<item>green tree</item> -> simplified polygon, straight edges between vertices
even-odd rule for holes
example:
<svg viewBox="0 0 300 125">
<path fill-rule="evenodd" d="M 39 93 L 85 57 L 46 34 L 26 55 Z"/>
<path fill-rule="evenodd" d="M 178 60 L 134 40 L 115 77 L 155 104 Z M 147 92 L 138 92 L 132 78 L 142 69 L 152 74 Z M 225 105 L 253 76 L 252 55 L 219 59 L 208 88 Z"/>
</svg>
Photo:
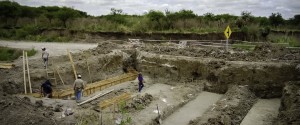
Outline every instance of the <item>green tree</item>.
<svg viewBox="0 0 300 125">
<path fill-rule="evenodd" d="M 205 20 L 207 21 L 211 21 L 215 20 L 215 17 L 213 13 L 207 12 L 209 13 L 206 13 L 203 15 Z"/>
<path fill-rule="evenodd" d="M 273 26 L 278 27 L 279 25 L 283 25 L 284 24 L 284 20 L 280 13 L 272 13 L 269 18 L 270 24 Z"/>
<path fill-rule="evenodd" d="M 75 11 L 72 9 L 65 7 L 61 8 L 57 13 L 56 11 L 56 17 L 60 19 L 62 22 L 63 20 L 63 24 L 65 28 L 67 27 L 66 22 L 70 19 L 77 17 L 80 17 L 80 14 L 76 11 Z"/>
<path fill-rule="evenodd" d="M 21 11 L 20 6 L 19 4 L 15 2 L 5 1 L 0 1 L 0 19 L 4 21 L 5 23 L 5 27 L 11 27 L 7 24 L 13 24 L 11 25 L 15 26 L 19 16 L 20 16 Z M 9 19 L 14 19 L 14 22 L 8 22 Z"/>
<path fill-rule="evenodd" d="M 103 16 L 108 20 L 109 20 L 113 22 L 115 22 L 119 24 L 126 24 L 127 22 L 125 17 L 126 15 L 124 14 L 122 9 L 119 9 L 111 8 L 111 13 L 109 15 Z"/>
<path fill-rule="evenodd" d="M 157 30 L 163 29 L 162 28 L 162 22 L 165 18 L 165 14 L 164 16 L 163 12 L 160 11 L 150 10 L 150 12 L 146 14 L 146 16 L 149 20 L 149 23 L 148 21 L 150 28 Z"/>
<path fill-rule="evenodd" d="M 248 25 L 251 24 L 254 20 L 254 16 L 250 13 L 252 12 L 246 11 L 242 11 L 240 18 L 239 17 L 236 21 L 236 25 L 240 28 L 245 27 L 243 26 Z"/>
<path fill-rule="evenodd" d="M 123 11 L 124 10 L 120 9 L 111 8 L 111 15 L 122 15 L 123 13 Z"/>
</svg>

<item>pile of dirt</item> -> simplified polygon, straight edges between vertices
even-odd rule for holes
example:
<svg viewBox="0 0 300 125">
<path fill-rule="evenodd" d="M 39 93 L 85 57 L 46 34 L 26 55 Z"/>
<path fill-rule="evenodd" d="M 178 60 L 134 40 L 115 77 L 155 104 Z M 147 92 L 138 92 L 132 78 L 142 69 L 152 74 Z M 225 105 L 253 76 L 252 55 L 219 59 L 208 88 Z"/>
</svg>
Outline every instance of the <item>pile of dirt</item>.
<svg viewBox="0 0 300 125">
<path fill-rule="evenodd" d="M 226 93 L 223 98 L 222 98 L 212 106 L 210 110 L 209 110 L 201 116 L 201 117 L 191 121 L 190 122 L 191 125 L 213 125 L 217 124 L 230 125 L 236 125 L 241 123 L 243 119 L 254 104 L 256 101 L 256 96 L 245 86 L 232 86 Z"/>
<path fill-rule="evenodd" d="M 107 42 L 102 42 L 98 43 L 98 46 L 94 49 L 92 50 L 96 50 L 92 52 L 95 52 L 94 55 L 97 54 L 107 54 L 111 52 L 112 52 L 112 50 L 119 48 L 119 45 L 115 43 L 109 42 L 105 41 Z"/>
<path fill-rule="evenodd" d="M 6 80 L 4 79 L 1 84 L 0 87 L 1 88 L 2 86 L 3 92 L 4 92 L 8 94 L 14 94 L 20 92 L 22 92 L 24 90 L 23 85 L 22 87 L 19 83 L 18 85 L 17 82 L 15 80 L 9 79 Z"/>
<path fill-rule="evenodd" d="M 124 108 L 127 109 L 127 110 L 133 112 L 131 111 L 141 110 L 148 106 L 153 100 L 153 96 L 150 94 L 147 93 L 143 96 L 137 96 L 132 99 L 133 101 L 126 105 Z"/>
<path fill-rule="evenodd" d="M 54 120 L 52 120 L 52 118 L 53 112 L 51 111 L 46 110 L 46 108 L 42 106 L 41 108 L 40 105 L 35 105 L 31 103 L 29 98 L 22 98 L 13 96 L 6 94 L 1 91 L 0 92 L 0 111 L 1 109 L 0 118 L 0 123 L 6 125 L 10 124 L 15 125 L 41 125 L 39 124 L 47 125 L 51 125 L 56 124 Z"/>
<path fill-rule="evenodd" d="M 273 45 L 269 43 L 265 43 L 257 45 L 253 51 L 246 51 L 238 49 L 234 49 L 234 51 L 226 52 L 224 48 L 217 48 L 209 47 L 205 48 L 193 47 L 180 48 L 164 46 L 154 46 L 148 45 L 142 48 L 143 51 L 150 52 L 158 54 L 162 54 L 180 56 L 198 57 L 223 59 L 231 61 L 266 61 L 287 60 L 300 60 L 300 51 L 298 50 L 291 50 L 281 46 L 277 45 Z"/>
<path fill-rule="evenodd" d="M 296 81 L 298 82 L 288 82 L 284 88 L 283 93 L 283 95 L 281 99 L 281 105 L 279 110 L 280 110 L 278 117 L 278 120 L 274 123 L 277 125 L 289 125 L 294 124 L 292 125 L 300 124 L 300 85 L 300 81 Z"/>
</svg>

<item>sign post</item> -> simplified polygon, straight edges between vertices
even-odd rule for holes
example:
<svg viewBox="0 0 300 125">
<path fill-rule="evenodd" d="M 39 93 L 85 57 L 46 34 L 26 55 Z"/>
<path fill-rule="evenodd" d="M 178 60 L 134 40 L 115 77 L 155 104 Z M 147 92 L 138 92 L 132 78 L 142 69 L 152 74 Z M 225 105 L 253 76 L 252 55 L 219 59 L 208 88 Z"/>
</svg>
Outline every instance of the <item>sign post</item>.
<svg viewBox="0 0 300 125">
<path fill-rule="evenodd" d="M 227 37 L 226 44 L 226 51 L 228 51 L 228 41 L 232 32 L 229 26 L 230 25 L 228 25 L 224 32 L 226 39 Z"/>
</svg>

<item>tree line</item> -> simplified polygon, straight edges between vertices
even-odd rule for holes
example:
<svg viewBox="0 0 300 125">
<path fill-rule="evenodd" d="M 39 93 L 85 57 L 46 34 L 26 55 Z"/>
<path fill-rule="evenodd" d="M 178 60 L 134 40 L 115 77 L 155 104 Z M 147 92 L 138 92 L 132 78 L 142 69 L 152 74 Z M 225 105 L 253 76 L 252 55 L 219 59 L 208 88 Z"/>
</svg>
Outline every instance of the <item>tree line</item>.
<svg viewBox="0 0 300 125">
<path fill-rule="evenodd" d="M 0 37 L 3 38 L 30 39 L 36 40 L 37 38 L 44 37 L 39 34 L 40 29 L 56 29 L 58 28 L 63 29 L 89 31 L 96 32 L 96 31 L 111 32 L 160 32 L 199 33 L 222 32 L 227 25 L 231 26 L 233 31 L 241 31 L 249 34 L 250 35 L 258 31 L 262 34 L 267 34 L 270 29 L 285 30 L 300 30 L 300 15 L 296 15 L 292 18 L 288 19 L 284 19 L 280 13 L 273 13 L 268 17 L 256 17 L 251 14 L 251 12 L 243 11 L 240 16 L 238 16 L 227 14 L 222 14 L 216 15 L 212 13 L 206 13 L 202 15 L 197 15 L 191 10 L 184 9 L 176 12 L 172 12 L 168 10 L 163 11 L 151 10 L 149 12 L 142 15 L 128 15 L 121 9 L 112 8 L 110 14 L 99 16 L 91 16 L 84 12 L 72 8 L 52 6 L 30 7 L 21 5 L 15 2 L 7 1 L 0 1 Z M 254 35 L 253 38 L 258 37 Z"/>
</svg>

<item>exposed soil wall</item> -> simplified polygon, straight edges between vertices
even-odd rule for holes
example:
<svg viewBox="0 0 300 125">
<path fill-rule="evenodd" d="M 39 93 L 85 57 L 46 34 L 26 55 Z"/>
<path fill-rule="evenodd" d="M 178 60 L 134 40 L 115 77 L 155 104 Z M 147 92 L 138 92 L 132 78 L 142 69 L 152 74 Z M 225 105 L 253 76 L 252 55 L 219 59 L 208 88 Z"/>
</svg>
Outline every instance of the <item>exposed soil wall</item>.
<svg viewBox="0 0 300 125">
<path fill-rule="evenodd" d="M 282 96 L 281 101 L 280 111 L 278 116 L 278 120 L 274 123 L 277 125 L 299 125 L 300 123 L 300 85 L 300 81 L 296 81 L 298 82 L 290 82 L 286 83 L 286 86 L 284 87 Z"/>
<path fill-rule="evenodd" d="M 103 39 L 111 39 L 109 40 L 116 39 L 123 39 L 125 40 L 129 38 L 142 39 L 164 39 L 168 40 L 170 39 L 175 40 L 179 39 L 194 40 L 194 39 L 201 40 L 219 40 L 226 39 L 224 35 L 224 33 L 209 33 L 205 34 L 189 33 L 135 33 L 115 32 L 93 32 L 81 31 L 73 30 L 57 29 L 53 29 L 51 30 L 45 30 L 41 31 L 43 35 L 44 35 L 67 36 L 72 38 L 79 39 L 92 39 L 96 38 Z M 236 40 L 240 40 L 244 39 L 245 35 L 243 33 L 237 32 L 233 32 L 231 35 L 231 39 Z"/>
<path fill-rule="evenodd" d="M 82 74 L 82 79 L 88 83 L 99 81 L 113 76 L 119 75 L 123 73 L 123 61 L 130 57 L 125 54 L 127 53 L 118 52 L 120 53 L 111 53 L 113 49 L 109 48 L 105 49 L 107 45 L 99 44 L 101 49 L 97 48 L 94 50 L 90 50 L 80 53 L 72 54 L 73 60 L 77 74 Z M 60 56 L 56 57 L 49 57 L 49 70 L 47 71 L 55 72 L 55 78 L 58 83 L 60 88 L 67 87 L 70 86 L 62 86 L 61 81 L 57 72 L 58 71 L 60 75 L 63 80 L 65 85 L 72 85 L 75 79 L 75 78 L 72 66 L 68 56 Z M 21 62 L 19 62 L 14 69 L 7 70 L 7 72 L 3 70 L 0 73 L 1 76 L 5 76 L 0 82 L 1 87 L 4 87 L 3 91 L 11 94 L 22 93 L 24 92 L 23 81 L 23 71 Z M 38 59 L 30 59 L 29 61 L 30 73 L 33 90 L 35 92 L 39 91 L 40 86 L 47 78 L 46 68 L 45 70 L 43 66 L 42 60 Z M 50 81 L 55 85 L 54 80 Z M 89 70 L 87 69 L 89 65 Z"/>
<path fill-rule="evenodd" d="M 213 105 L 211 109 L 206 112 L 199 118 L 190 122 L 190 125 L 215 125 L 219 124 L 226 125 L 239 125 L 242 121 L 243 119 L 254 104 L 256 101 L 256 96 L 245 86 L 232 86 L 218 102 L 217 101 L 215 105 Z"/>
<path fill-rule="evenodd" d="M 282 63 L 270 63 L 248 62 L 228 61 L 198 58 L 194 59 L 193 58 L 179 57 L 164 56 L 145 54 L 141 54 L 146 56 L 141 56 L 141 61 L 142 71 L 145 72 L 155 79 L 159 79 L 160 81 L 168 84 L 172 80 L 176 81 L 185 80 L 206 80 L 208 81 L 204 89 L 207 91 L 219 93 L 226 93 L 229 84 L 248 85 L 251 90 L 253 90 L 258 97 L 266 98 L 281 97 L 281 91 L 284 85 L 284 82 L 297 79 L 297 77 L 300 73 L 295 69 L 295 65 Z"/>
</svg>

